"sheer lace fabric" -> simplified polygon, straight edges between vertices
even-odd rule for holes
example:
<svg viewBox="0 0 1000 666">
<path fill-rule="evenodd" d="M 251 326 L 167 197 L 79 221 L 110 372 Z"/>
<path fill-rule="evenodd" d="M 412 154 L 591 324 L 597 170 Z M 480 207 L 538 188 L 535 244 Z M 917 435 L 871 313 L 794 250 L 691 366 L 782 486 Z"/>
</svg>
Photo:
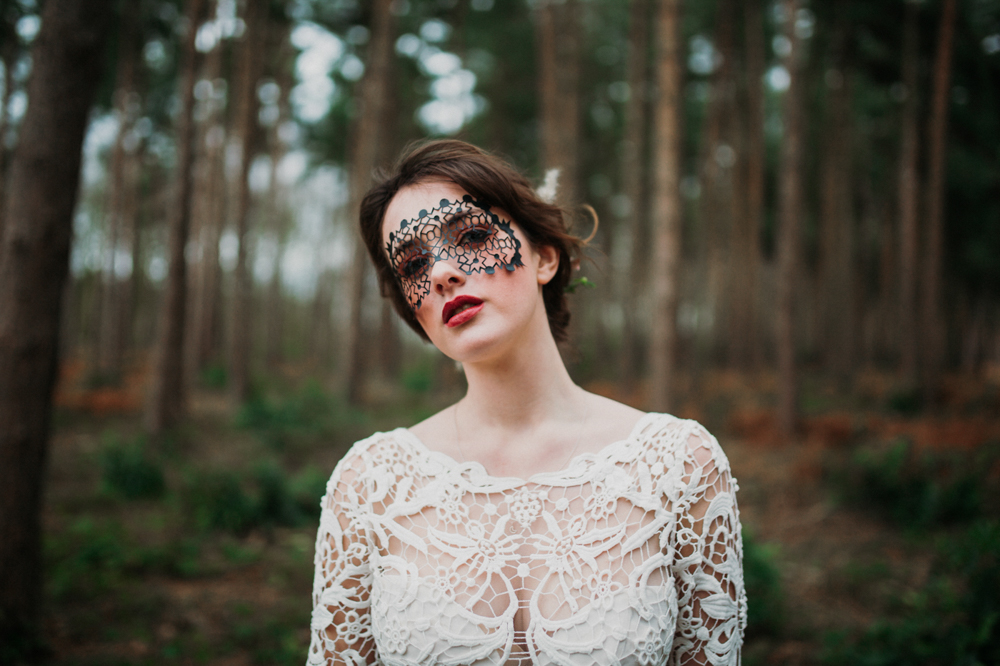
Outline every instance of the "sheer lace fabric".
<svg viewBox="0 0 1000 666">
<path fill-rule="evenodd" d="M 610 444 L 596 454 L 578 454 L 564 470 L 523 479 L 491 477 L 479 463 L 461 463 L 427 448 L 406 429 L 376 434 L 355 444 L 333 472 L 324 498 L 316 551 L 309 664 L 463 665 L 536 664 L 580 665 L 738 664 L 746 613 L 739 518 L 729 463 L 715 439 L 697 423 L 662 414 L 646 414 L 627 439 Z"/>
</svg>

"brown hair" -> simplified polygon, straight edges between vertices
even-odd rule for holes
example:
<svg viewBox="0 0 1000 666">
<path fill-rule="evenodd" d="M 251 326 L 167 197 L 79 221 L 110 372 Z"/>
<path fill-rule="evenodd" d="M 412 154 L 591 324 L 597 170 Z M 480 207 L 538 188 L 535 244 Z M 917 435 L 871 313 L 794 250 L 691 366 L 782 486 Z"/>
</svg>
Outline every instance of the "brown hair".
<svg viewBox="0 0 1000 666">
<path fill-rule="evenodd" d="M 544 202 L 535 191 L 529 180 L 508 162 L 475 146 L 459 140 L 437 140 L 411 144 L 388 173 L 381 171 L 376 174 L 377 183 L 367 192 L 360 205 L 360 224 L 362 236 L 376 269 L 382 295 L 390 299 L 402 319 L 426 341 L 427 336 L 411 309 L 402 291 L 383 248 L 383 222 L 387 207 L 396 194 L 405 187 L 430 181 L 450 181 L 477 199 L 506 212 L 518 225 L 533 248 L 551 246 L 559 252 L 559 264 L 556 274 L 543 288 L 543 299 L 551 331 L 556 342 L 565 342 L 570 317 L 565 290 L 570 281 L 574 262 L 586 242 L 568 232 L 568 212 L 560 206 Z"/>
</svg>

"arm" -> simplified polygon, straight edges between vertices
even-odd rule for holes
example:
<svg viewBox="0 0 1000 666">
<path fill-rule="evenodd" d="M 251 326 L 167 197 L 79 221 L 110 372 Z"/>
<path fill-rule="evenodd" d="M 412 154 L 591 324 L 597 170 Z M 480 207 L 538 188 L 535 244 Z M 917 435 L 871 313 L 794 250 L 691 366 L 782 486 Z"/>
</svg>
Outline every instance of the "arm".
<svg viewBox="0 0 1000 666">
<path fill-rule="evenodd" d="M 678 592 L 679 614 L 670 661 L 671 666 L 739 665 L 743 634 L 746 624 L 746 600 L 743 582 L 741 533 L 736 497 L 737 485 L 730 472 L 728 462 L 715 439 L 698 425 L 688 437 L 685 476 L 689 482 L 677 509 L 677 536 L 674 571 Z"/>
<path fill-rule="evenodd" d="M 316 545 L 314 582 L 312 598 L 311 643 L 308 655 L 308 666 L 354 666 L 378 663 L 369 612 L 371 579 L 364 517 L 365 497 L 359 490 L 361 461 L 349 454 L 335 469 L 322 502 L 322 510 Z"/>
</svg>

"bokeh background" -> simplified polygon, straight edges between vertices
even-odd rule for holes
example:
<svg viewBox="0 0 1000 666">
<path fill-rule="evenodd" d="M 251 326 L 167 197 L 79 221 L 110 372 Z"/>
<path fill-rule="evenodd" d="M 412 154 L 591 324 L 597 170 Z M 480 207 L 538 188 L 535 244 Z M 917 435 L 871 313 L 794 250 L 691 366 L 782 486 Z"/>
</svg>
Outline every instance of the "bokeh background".
<svg viewBox="0 0 1000 666">
<path fill-rule="evenodd" d="M 414 423 L 463 395 L 461 369 L 405 328 L 382 298 L 355 229 L 357 205 L 378 167 L 389 165 L 410 140 L 456 136 L 506 156 L 570 211 L 576 234 L 592 234 L 591 205 L 600 221 L 572 288 L 572 340 L 561 348 L 572 375 L 584 387 L 639 407 L 699 419 L 718 436 L 739 480 L 750 615 L 743 660 L 748 664 L 1000 664 L 1000 157 L 1000 0 L 102 0 L 86 10 L 108 14 L 95 44 L 101 65 L 86 102 L 80 164 L 74 212 L 59 223 L 72 233 L 67 276 L 56 283 L 57 376 L 36 402 L 47 421 L 15 409 L 17 378 L 32 370 L 6 353 L 31 336 L 36 322 L 0 310 L 0 449 L 8 478 L 28 478 L 42 499 L 18 505 L 14 489 L 0 494 L 0 559 L 33 584 L 0 592 L 0 663 L 109 664 L 302 664 L 308 642 L 313 543 L 325 481 L 347 446 L 372 432 Z M 58 130 L 21 142 L 42 103 L 28 96 L 34 69 L 59 40 L 44 39 L 47 13 L 82 4 L 77 0 L 0 1 L 0 269 L 12 267 L 28 223 L 13 173 Z M 41 552 L 12 550 L 31 524 L 40 525 Z M 15 446 L 28 431 L 35 458 Z"/>
</svg>

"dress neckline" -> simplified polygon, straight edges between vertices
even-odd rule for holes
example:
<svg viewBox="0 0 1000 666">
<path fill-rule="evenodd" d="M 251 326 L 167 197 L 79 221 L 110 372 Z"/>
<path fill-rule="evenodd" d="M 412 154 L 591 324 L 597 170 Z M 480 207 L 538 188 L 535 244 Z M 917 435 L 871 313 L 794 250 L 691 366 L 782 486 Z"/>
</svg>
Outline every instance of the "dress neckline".
<svg viewBox="0 0 1000 666">
<path fill-rule="evenodd" d="M 627 436 L 604 445 L 596 451 L 585 451 L 574 454 L 561 469 L 537 473 L 525 478 L 513 476 L 495 476 L 489 473 L 483 464 L 477 461 L 458 461 L 447 453 L 431 449 L 420 438 L 407 428 L 401 427 L 392 432 L 400 434 L 414 446 L 429 457 L 441 462 L 450 468 L 457 468 L 470 470 L 476 478 L 481 478 L 496 483 L 515 485 L 551 483 L 554 479 L 565 478 L 569 472 L 579 467 L 581 463 L 587 460 L 599 460 L 608 456 L 618 447 L 632 442 L 646 428 L 647 424 L 655 418 L 670 415 L 654 412 L 646 412 L 636 422 Z"/>
</svg>

